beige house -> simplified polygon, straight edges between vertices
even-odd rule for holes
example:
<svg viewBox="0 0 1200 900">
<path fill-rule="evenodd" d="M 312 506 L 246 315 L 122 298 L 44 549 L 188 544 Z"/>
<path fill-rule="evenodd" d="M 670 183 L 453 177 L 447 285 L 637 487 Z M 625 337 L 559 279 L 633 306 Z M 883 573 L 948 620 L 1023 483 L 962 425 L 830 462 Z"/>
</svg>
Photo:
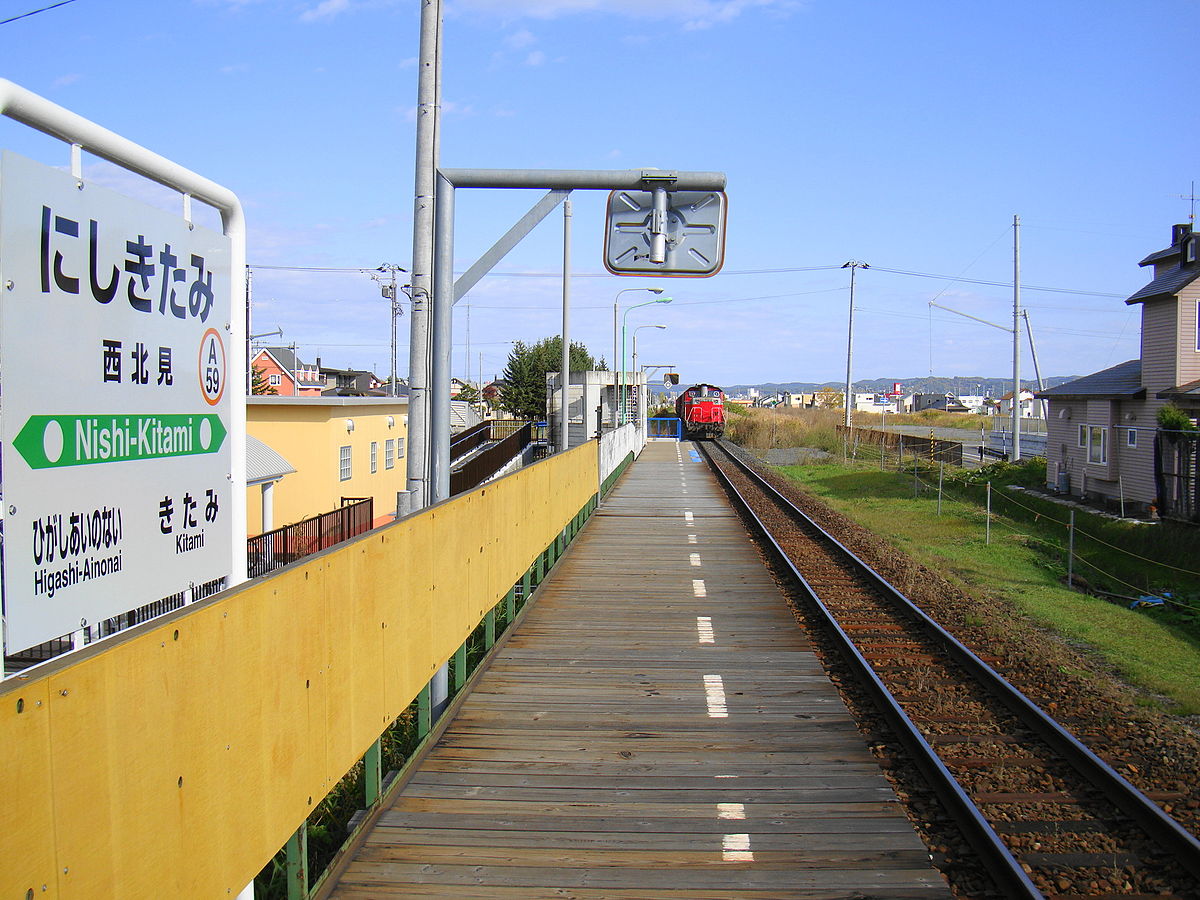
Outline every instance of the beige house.
<svg viewBox="0 0 1200 900">
<path fill-rule="evenodd" d="M 260 443 L 251 462 L 273 450 L 270 460 L 261 460 L 262 475 L 247 488 L 247 534 L 254 535 L 338 508 L 344 498 L 374 498 L 375 525 L 390 521 L 396 506 L 396 492 L 406 489 L 407 398 L 317 397 L 254 396 L 247 398 L 247 435 Z"/>
<path fill-rule="evenodd" d="M 1194 419 L 1200 414 L 1200 334 L 1197 329 L 1200 304 L 1200 265 L 1196 264 L 1200 237 L 1188 225 L 1173 226 L 1170 247 L 1147 256 L 1139 265 L 1153 267 L 1153 280 L 1125 301 L 1130 305 L 1141 305 L 1141 357 L 1037 394 L 1049 402 L 1047 455 L 1048 485 L 1070 495 L 1116 504 L 1123 500 L 1127 511 L 1157 507 L 1160 515 L 1192 520 L 1197 519 L 1195 442 L 1180 434 L 1159 432 L 1156 413 L 1167 403 L 1175 403 Z"/>
</svg>

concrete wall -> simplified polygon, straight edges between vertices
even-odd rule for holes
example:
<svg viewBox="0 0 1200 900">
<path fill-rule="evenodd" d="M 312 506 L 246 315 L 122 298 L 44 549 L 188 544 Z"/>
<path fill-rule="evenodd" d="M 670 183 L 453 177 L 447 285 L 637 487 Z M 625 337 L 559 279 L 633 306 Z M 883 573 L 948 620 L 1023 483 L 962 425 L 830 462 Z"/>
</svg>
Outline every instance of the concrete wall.
<svg viewBox="0 0 1200 900">
<path fill-rule="evenodd" d="M 631 452 L 637 457 L 645 446 L 645 431 L 633 422 L 618 429 L 604 433 L 599 441 L 600 471 L 601 482 L 610 475 Z"/>
</svg>

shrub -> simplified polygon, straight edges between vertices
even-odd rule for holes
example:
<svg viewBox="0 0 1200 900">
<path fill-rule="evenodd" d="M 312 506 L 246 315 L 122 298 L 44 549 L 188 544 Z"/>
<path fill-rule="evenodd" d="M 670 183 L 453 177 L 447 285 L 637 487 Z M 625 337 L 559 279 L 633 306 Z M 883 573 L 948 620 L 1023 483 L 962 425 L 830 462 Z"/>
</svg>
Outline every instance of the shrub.
<svg viewBox="0 0 1200 900">
<path fill-rule="evenodd" d="M 1193 432 L 1198 431 L 1197 427 L 1186 412 L 1174 404 L 1169 403 L 1159 409 L 1156 417 L 1159 427 L 1167 431 Z"/>
</svg>

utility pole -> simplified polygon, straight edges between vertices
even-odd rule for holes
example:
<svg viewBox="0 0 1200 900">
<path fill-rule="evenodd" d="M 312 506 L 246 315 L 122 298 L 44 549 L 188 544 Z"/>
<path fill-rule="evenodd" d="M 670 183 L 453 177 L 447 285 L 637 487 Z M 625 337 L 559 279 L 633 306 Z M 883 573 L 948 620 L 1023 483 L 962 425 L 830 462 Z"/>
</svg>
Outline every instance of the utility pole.
<svg viewBox="0 0 1200 900">
<path fill-rule="evenodd" d="M 396 264 L 382 264 L 371 275 L 372 280 L 381 285 L 381 296 L 390 302 L 391 322 L 391 342 L 390 387 L 389 396 L 397 397 L 397 320 L 403 313 L 398 299 L 397 282 L 397 273 L 408 271 Z"/>
<path fill-rule="evenodd" d="M 852 359 L 855 280 L 856 268 L 869 268 L 869 263 L 853 260 L 846 263 L 841 268 L 851 268 L 848 326 L 846 383 L 844 408 L 845 407 L 844 425 L 848 430 L 851 426 L 852 390 Z"/>
<path fill-rule="evenodd" d="M 1014 274 L 1013 297 L 1013 394 L 1012 417 L 1012 452 L 1011 461 L 1016 464 L 1020 459 L 1020 283 L 1020 220 L 1018 215 L 1014 215 L 1013 221 L 1014 235 Z"/>
</svg>

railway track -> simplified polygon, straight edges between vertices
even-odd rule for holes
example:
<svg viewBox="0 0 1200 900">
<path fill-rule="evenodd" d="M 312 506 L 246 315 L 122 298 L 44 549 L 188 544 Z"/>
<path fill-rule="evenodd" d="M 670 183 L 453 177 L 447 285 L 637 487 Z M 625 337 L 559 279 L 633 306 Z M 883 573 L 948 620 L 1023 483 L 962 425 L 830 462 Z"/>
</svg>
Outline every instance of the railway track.
<svg viewBox="0 0 1200 900">
<path fill-rule="evenodd" d="M 819 526 L 721 443 L 701 445 L 720 479 L 771 546 L 826 631 L 899 740 L 1004 897 L 1200 897 L 1200 843 L 1190 833 Z"/>
</svg>

